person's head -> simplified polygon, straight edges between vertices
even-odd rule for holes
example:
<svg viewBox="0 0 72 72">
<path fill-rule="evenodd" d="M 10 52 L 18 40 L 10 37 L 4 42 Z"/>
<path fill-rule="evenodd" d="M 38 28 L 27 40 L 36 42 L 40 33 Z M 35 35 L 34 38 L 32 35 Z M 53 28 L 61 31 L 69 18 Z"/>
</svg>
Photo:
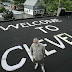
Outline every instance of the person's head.
<svg viewBox="0 0 72 72">
<path fill-rule="evenodd" d="M 39 39 L 38 38 L 34 38 L 33 41 L 33 43 L 38 44 L 39 43 Z"/>
</svg>

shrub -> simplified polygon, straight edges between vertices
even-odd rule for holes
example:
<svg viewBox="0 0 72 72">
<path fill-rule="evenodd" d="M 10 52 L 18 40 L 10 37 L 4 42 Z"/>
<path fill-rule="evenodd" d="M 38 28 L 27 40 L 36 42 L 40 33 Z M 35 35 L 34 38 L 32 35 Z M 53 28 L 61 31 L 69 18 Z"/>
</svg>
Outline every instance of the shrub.
<svg viewBox="0 0 72 72">
<path fill-rule="evenodd" d="M 9 20 L 13 19 L 13 12 L 8 10 L 6 10 L 5 12 L 4 10 L 2 17 L 3 15 L 4 20 Z"/>
<path fill-rule="evenodd" d="M 4 10 L 5 12 L 5 8 L 3 7 L 1 9 L 0 7 L 0 12 L 1 14 Z"/>
</svg>

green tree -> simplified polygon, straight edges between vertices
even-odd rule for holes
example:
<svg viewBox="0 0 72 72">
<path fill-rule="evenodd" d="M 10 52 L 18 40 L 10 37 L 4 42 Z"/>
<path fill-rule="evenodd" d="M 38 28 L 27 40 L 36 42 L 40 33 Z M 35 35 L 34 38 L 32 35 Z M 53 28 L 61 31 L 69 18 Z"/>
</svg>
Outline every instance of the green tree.
<svg viewBox="0 0 72 72">
<path fill-rule="evenodd" d="M 27 0 L 13 0 L 15 4 L 20 4 L 25 2 Z"/>
<path fill-rule="evenodd" d="M 55 11 L 57 11 L 59 3 L 59 0 L 40 0 L 40 6 L 42 6 L 46 9 L 45 10 L 47 14 L 49 12 L 50 14 L 52 10 L 53 12 L 52 13 Z M 67 11 L 72 11 L 72 0 L 60 0 L 60 6 L 66 8 Z"/>
<path fill-rule="evenodd" d="M 3 13 L 2 18 L 3 16 L 4 20 L 13 20 L 13 12 L 8 10 L 5 10 Z"/>
<path fill-rule="evenodd" d="M 67 11 L 72 11 L 72 0 L 65 0 L 61 1 L 61 3 L 62 7 L 66 8 Z"/>
<path fill-rule="evenodd" d="M 3 7 L 0 8 L 0 12 L 1 14 L 4 10 L 5 12 L 5 8 Z"/>
<path fill-rule="evenodd" d="M 7 0 L 0 0 L 0 1 L 5 2 L 9 0 Z"/>
</svg>

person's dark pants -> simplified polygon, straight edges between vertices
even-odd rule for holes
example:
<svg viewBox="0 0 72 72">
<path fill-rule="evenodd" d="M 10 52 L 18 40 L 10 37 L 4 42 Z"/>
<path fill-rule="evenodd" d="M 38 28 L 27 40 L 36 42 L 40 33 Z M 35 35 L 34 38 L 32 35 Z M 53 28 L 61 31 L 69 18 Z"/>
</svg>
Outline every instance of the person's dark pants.
<svg viewBox="0 0 72 72">
<path fill-rule="evenodd" d="M 43 66 L 44 66 L 44 59 L 38 60 L 37 61 L 34 59 L 33 58 L 33 63 L 37 63 Z"/>
</svg>

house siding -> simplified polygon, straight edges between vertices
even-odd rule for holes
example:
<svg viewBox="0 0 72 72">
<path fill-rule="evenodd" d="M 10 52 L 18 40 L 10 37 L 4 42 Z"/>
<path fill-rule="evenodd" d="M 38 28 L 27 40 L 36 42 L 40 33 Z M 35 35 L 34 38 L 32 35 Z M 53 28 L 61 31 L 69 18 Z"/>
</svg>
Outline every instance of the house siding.
<svg viewBox="0 0 72 72">
<path fill-rule="evenodd" d="M 33 6 L 25 5 L 24 6 L 24 12 L 28 14 L 33 15 Z"/>
<path fill-rule="evenodd" d="M 38 0 L 34 6 L 28 5 L 24 5 L 24 12 L 31 15 L 40 14 L 44 14 L 44 8 L 41 7 L 41 9 L 39 5 L 39 0 Z M 42 11 L 43 11 L 43 12 L 42 13 Z"/>
<path fill-rule="evenodd" d="M 39 0 L 38 0 L 34 7 L 34 15 L 37 14 L 44 14 L 45 9 L 44 8 L 39 6 Z"/>
</svg>

